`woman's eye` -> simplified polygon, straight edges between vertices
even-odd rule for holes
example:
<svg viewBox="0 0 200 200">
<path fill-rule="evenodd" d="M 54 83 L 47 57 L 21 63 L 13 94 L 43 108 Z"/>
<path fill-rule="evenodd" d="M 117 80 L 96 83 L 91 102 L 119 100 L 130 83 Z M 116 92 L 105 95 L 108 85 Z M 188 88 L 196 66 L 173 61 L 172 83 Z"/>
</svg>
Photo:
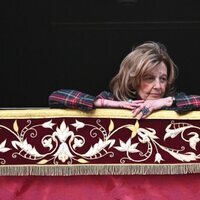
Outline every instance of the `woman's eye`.
<svg viewBox="0 0 200 200">
<path fill-rule="evenodd" d="M 154 81 L 154 77 L 148 76 L 149 77 L 145 77 L 144 80 L 147 81 Z"/>
<path fill-rule="evenodd" d="M 167 81 L 167 78 L 164 77 L 160 79 L 160 82 L 163 83 Z"/>
</svg>

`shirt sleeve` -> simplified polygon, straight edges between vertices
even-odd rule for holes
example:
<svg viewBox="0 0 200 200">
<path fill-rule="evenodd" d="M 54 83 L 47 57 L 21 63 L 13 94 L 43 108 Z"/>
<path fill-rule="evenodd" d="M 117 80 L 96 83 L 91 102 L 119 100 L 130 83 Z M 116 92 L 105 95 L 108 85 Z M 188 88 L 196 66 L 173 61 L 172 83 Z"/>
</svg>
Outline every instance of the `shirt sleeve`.
<svg viewBox="0 0 200 200">
<path fill-rule="evenodd" d="M 183 93 L 178 93 L 175 97 L 175 104 L 173 108 L 172 106 L 172 110 L 174 110 L 179 113 L 182 114 L 180 113 L 184 113 L 194 110 L 200 110 L 200 96 L 196 95 L 186 95 L 186 94 L 182 92 Z"/>
<path fill-rule="evenodd" d="M 95 98 L 99 99 L 103 99 L 114 100 L 114 97 L 112 93 L 107 91 L 103 91 Z"/>
<path fill-rule="evenodd" d="M 61 89 L 56 91 L 55 91 L 52 93 L 50 95 L 48 99 L 49 105 L 52 108 L 76 108 L 78 109 L 87 111 L 93 109 L 94 107 L 94 102 L 96 99 L 96 97 L 76 90 L 66 89 Z"/>
</svg>

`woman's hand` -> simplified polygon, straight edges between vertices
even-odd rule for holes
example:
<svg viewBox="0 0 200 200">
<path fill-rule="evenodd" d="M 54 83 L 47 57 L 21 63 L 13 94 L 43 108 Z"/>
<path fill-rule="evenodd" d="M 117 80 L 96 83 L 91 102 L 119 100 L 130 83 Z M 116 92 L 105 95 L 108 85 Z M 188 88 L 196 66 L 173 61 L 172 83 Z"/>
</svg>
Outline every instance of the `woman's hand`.
<svg viewBox="0 0 200 200">
<path fill-rule="evenodd" d="M 149 100 L 143 101 L 145 102 L 141 104 L 140 107 L 137 108 L 132 111 L 133 113 L 133 117 L 137 118 L 138 119 L 145 118 L 151 114 L 153 112 L 159 110 L 163 107 L 170 107 L 173 103 L 173 97 L 165 97 L 167 98 L 163 98 L 155 100 Z"/>
<path fill-rule="evenodd" d="M 97 99 L 94 103 L 95 106 L 97 107 L 101 107 L 116 108 L 122 108 L 126 109 L 135 110 L 135 109 L 141 107 L 144 102 L 144 100 L 135 100 L 130 102 L 126 101 L 118 101 L 103 99 Z"/>
</svg>

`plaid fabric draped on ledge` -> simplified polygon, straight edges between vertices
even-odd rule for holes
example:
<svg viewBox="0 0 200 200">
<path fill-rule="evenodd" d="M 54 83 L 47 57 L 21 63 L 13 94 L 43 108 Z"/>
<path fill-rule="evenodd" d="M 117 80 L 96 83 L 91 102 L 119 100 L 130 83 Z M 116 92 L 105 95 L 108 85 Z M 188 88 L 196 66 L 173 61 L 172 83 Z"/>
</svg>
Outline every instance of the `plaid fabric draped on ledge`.
<svg viewBox="0 0 200 200">
<path fill-rule="evenodd" d="M 0 110 L 0 176 L 33 176 L 37 175 L 41 176 L 45 175 L 58 176 L 85 175 L 127 175 L 174 174 L 181 174 L 200 173 L 200 111 L 194 111 L 184 115 L 179 115 L 173 111 L 159 111 L 154 113 L 146 119 L 138 120 L 132 118 L 131 111 L 120 109 L 97 109 L 89 112 L 85 112 L 73 109 L 45 109 L 11 110 Z"/>
</svg>

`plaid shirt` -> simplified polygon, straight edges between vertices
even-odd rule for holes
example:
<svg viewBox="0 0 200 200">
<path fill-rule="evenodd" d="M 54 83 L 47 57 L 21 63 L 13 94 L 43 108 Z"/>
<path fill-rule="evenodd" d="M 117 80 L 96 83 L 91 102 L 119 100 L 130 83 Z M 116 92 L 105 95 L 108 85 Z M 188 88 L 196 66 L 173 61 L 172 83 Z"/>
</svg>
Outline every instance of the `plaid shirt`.
<svg viewBox="0 0 200 200">
<path fill-rule="evenodd" d="M 67 108 L 65 107 L 72 108 L 77 108 L 83 110 L 90 110 L 95 108 L 94 105 L 94 101 L 99 98 L 114 100 L 114 96 L 109 92 L 105 92 L 107 91 L 102 92 L 96 97 L 79 91 L 68 89 L 61 89 L 57 91 L 54 91 L 49 97 L 49 106 L 52 108 Z"/>
<path fill-rule="evenodd" d="M 175 98 L 175 104 L 173 106 L 169 107 L 166 107 L 162 109 L 169 110 L 174 110 L 179 113 L 181 114 L 181 113 L 185 114 L 184 113 L 194 110 L 200 110 L 200 96 L 196 95 L 186 95 L 185 93 L 181 92 L 182 93 L 178 93 L 174 96 Z"/>
<path fill-rule="evenodd" d="M 112 93 L 105 91 L 101 92 L 97 97 L 78 91 L 69 89 L 62 89 L 60 90 L 54 91 L 49 97 L 49 106 L 52 108 L 76 108 L 87 111 L 95 108 L 94 103 L 95 100 L 99 98 L 105 99 L 114 100 L 114 97 Z M 177 93 L 175 96 L 175 103 L 170 107 L 166 107 L 162 109 L 167 110 L 174 110 L 179 113 L 183 113 L 194 110 L 200 110 L 200 96 L 196 95 L 187 95 L 184 93 Z"/>
</svg>

